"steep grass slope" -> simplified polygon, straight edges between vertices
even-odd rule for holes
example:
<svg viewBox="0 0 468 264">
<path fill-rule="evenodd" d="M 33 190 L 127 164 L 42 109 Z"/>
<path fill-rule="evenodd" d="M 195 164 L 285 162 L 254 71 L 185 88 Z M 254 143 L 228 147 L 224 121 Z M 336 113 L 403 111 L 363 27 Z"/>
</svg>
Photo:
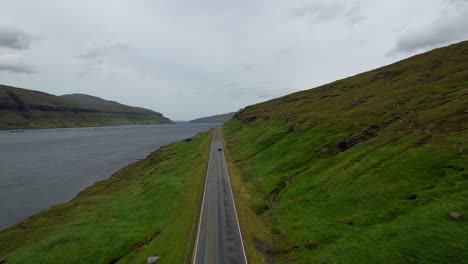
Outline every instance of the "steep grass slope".
<svg viewBox="0 0 468 264">
<path fill-rule="evenodd" d="M 203 177 L 205 176 L 210 142 L 209 133 L 202 133 L 192 138 L 191 142 L 183 141 L 163 147 L 144 160 L 129 165 L 106 180 L 97 183 L 83 191 L 74 199 L 67 203 L 55 206 L 0 232 L 0 257 L 9 264 L 24 263 L 146 263 L 147 257 L 156 255 L 162 257 L 157 263 L 183 263 L 194 217 L 195 209 L 203 187 Z"/>
<path fill-rule="evenodd" d="M 210 123 L 224 123 L 226 122 L 234 116 L 235 112 L 231 112 L 229 113 L 223 114 L 206 117 L 199 118 L 189 121 L 191 122 Z"/>
<path fill-rule="evenodd" d="M 157 112 L 142 108 L 123 105 L 116 102 L 104 100 L 100 98 L 81 94 L 77 94 L 58 96 L 36 91 L 0 85 L 0 129 L 29 128 L 66 127 L 92 126 L 115 125 L 136 123 L 143 124 L 171 123 L 172 121 Z"/>
<path fill-rule="evenodd" d="M 247 240 L 259 250 L 269 261 L 303 263 L 462 263 L 468 260 L 468 185 L 467 158 L 468 136 L 468 42 L 463 42 L 413 57 L 397 63 L 310 90 L 300 92 L 248 107 L 237 113 L 233 119 L 224 125 L 224 133 L 232 167 L 240 176 L 246 193 L 236 195 L 238 200 L 247 199 L 250 212 L 243 214 L 257 219 L 241 219 L 241 223 L 260 222 L 270 230 L 266 236 L 247 226 L 242 227 Z M 449 212 L 461 213 L 462 218 L 450 217 Z"/>
</svg>

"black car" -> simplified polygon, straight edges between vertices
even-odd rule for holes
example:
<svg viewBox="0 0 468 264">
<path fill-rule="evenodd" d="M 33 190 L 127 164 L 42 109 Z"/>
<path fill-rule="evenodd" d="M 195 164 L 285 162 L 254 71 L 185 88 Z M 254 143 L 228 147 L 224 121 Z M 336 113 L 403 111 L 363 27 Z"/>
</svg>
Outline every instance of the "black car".
<svg viewBox="0 0 468 264">
<path fill-rule="evenodd" d="M 218 147 L 218 151 L 222 151 L 222 150 L 221 146 L 219 149 Z"/>
</svg>

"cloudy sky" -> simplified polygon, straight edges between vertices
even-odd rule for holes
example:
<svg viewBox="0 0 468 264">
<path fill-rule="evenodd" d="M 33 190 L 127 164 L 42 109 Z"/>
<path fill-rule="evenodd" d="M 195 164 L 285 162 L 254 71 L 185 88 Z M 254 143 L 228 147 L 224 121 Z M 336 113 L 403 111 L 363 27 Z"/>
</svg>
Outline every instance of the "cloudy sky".
<svg viewBox="0 0 468 264">
<path fill-rule="evenodd" d="M 468 0 L 308 0 L 287 1 L 259 0 L 216 1 L 148 0 L 0 0 L 0 83 L 57 94 L 84 93 L 156 110 L 175 120 L 187 120 L 197 117 L 238 110 L 244 106 L 329 82 L 381 66 L 436 47 L 468 39 Z"/>
</svg>

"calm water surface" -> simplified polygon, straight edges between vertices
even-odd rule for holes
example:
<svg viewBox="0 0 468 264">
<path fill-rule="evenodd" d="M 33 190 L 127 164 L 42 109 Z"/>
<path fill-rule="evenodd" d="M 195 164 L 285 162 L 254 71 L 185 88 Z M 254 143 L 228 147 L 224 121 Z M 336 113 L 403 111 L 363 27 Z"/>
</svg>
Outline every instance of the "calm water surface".
<svg viewBox="0 0 468 264">
<path fill-rule="evenodd" d="M 153 125 L 110 127 L 47 129 L 26 130 L 21 133 L 14 133 L 7 131 L 0 131 L 0 229 L 4 228 L 55 204 L 69 201 L 82 190 L 97 181 L 108 178 L 112 174 L 129 163 L 144 158 L 153 151 L 163 145 L 189 137 L 219 124 L 180 123 L 173 125 Z"/>
</svg>

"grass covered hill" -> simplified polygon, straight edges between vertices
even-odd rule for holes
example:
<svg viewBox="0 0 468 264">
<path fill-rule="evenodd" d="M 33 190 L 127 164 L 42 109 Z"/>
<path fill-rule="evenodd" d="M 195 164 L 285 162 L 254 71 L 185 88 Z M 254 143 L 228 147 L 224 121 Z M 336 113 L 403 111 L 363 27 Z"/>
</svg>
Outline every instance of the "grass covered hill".
<svg viewBox="0 0 468 264">
<path fill-rule="evenodd" d="M 226 122 L 234 116 L 235 112 L 230 112 L 232 113 L 229 113 L 217 115 L 195 119 L 189 122 L 209 123 L 224 123 Z"/>
<path fill-rule="evenodd" d="M 190 250 L 186 258 L 187 248 L 192 248 L 196 229 L 192 230 L 193 219 L 198 219 L 198 212 L 194 209 L 200 207 L 211 139 L 209 131 L 187 140 L 165 146 L 154 152 L 147 158 L 129 165 L 116 173 L 107 180 L 101 181 L 84 190 L 70 202 L 56 205 L 17 224 L 0 232 L 0 257 L 6 264 L 25 263 L 94 263 L 98 264 L 121 263 L 146 263 L 148 256 L 161 256 L 157 263 L 184 263 L 185 258 L 190 259 Z"/>
<path fill-rule="evenodd" d="M 317 88 L 296 93 L 245 108 L 224 125 L 224 135 L 230 159 L 230 169 L 235 181 L 241 182 L 236 198 L 244 238 L 249 258 L 278 263 L 464 263 L 468 260 L 468 153 L 468 42 L 463 42 L 413 57 L 385 67 L 331 83 Z"/>
<path fill-rule="evenodd" d="M 93 126 L 115 125 L 128 124 L 146 124 L 171 123 L 172 121 L 157 112 L 143 108 L 127 106 L 113 101 L 108 101 L 100 98 L 82 94 L 76 94 L 57 96 L 41 92 L 2 85 L 0 85 L 0 129 L 31 128 L 68 127 Z"/>
</svg>

